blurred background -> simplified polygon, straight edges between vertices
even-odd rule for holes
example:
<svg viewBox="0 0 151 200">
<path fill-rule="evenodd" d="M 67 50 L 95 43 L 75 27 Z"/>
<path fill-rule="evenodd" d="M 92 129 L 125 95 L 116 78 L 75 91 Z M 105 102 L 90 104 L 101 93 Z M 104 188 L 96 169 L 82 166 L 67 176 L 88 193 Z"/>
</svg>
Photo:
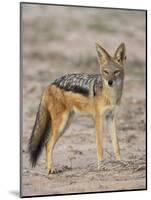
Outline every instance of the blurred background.
<svg viewBox="0 0 151 200">
<path fill-rule="evenodd" d="M 123 42 L 126 44 L 127 54 L 127 62 L 125 68 L 125 82 L 123 96 L 118 118 L 119 137 L 122 145 L 121 149 L 124 158 L 129 160 L 134 159 L 145 163 L 145 87 L 146 41 L 146 32 L 145 11 L 112 9 L 93 8 L 62 6 L 45 5 L 31 4 L 22 4 L 21 34 L 22 36 L 22 64 L 23 73 L 22 77 L 23 83 L 23 132 L 22 139 L 23 147 L 22 151 L 23 159 L 23 181 L 25 194 L 35 191 L 34 195 L 39 193 L 35 183 L 31 185 L 29 183 L 29 176 L 33 170 L 29 167 L 28 158 L 27 145 L 34 122 L 37 109 L 43 89 L 53 81 L 54 79 L 67 73 L 99 73 L 99 66 L 97 62 L 96 55 L 95 42 L 100 43 L 112 56 L 120 43 Z M 72 125 L 64 136 L 65 142 L 64 150 L 66 154 L 73 149 L 77 149 L 81 148 L 81 157 L 83 157 L 84 162 L 75 159 L 75 169 L 79 167 L 87 168 L 89 162 L 95 165 L 95 139 L 94 128 L 92 122 L 87 115 L 84 119 L 82 115 L 75 119 Z M 86 150 L 89 146 L 93 146 L 87 154 L 81 147 L 74 145 L 75 139 L 73 145 L 69 145 L 72 140 L 70 136 L 75 127 L 74 133 L 77 138 L 81 138 L 81 146 L 83 141 Z M 145 181 L 145 168 L 144 171 L 140 171 L 142 178 L 138 181 L 134 181 L 133 186 L 131 182 L 123 187 L 130 189 L 136 187 L 140 188 L 144 187 Z M 56 148 L 56 162 L 61 164 L 66 163 L 70 163 L 68 156 L 62 156 L 63 160 L 59 157 L 62 152 L 58 145 Z M 110 158 L 109 155 L 114 156 L 109 135 L 105 137 L 106 147 L 105 156 Z M 43 157 L 39 165 L 39 170 L 42 170 L 45 166 Z M 86 186 L 89 191 L 101 190 L 101 185 L 98 189 Z M 107 190 L 117 189 L 115 185 Z M 77 190 L 73 188 L 71 191 L 80 191 L 76 185 Z M 73 151 L 73 156 L 78 155 Z M 79 130 L 82 134 L 82 136 L 78 134 Z M 111 150 L 110 155 L 106 152 Z M 81 122 L 86 119 L 85 124 Z M 64 187 L 63 191 L 68 192 Z M 49 190 L 43 194 L 51 192 Z M 59 143 L 61 146 L 63 140 Z M 121 175 L 118 171 L 118 177 Z M 136 160 L 136 165 L 139 165 Z"/>
</svg>

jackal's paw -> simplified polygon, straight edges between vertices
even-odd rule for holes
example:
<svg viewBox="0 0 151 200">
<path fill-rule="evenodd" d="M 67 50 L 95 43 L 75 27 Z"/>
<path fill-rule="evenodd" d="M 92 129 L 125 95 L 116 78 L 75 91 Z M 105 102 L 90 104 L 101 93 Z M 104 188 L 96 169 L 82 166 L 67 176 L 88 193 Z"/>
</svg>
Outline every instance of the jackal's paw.
<svg viewBox="0 0 151 200">
<path fill-rule="evenodd" d="M 47 172 L 48 170 L 48 175 L 51 174 L 56 173 L 56 170 L 52 164 L 49 168 L 48 166 Z"/>
<path fill-rule="evenodd" d="M 121 156 L 120 155 L 116 155 L 116 159 L 117 161 L 121 161 Z"/>
<path fill-rule="evenodd" d="M 98 161 L 98 167 L 97 167 L 99 171 L 102 170 L 103 171 L 107 171 L 109 169 L 104 166 L 104 162 L 102 161 Z"/>
<path fill-rule="evenodd" d="M 102 169 L 102 161 L 98 161 L 97 165 L 97 169 L 100 170 Z"/>
<path fill-rule="evenodd" d="M 51 174 L 57 173 L 56 172 L 56 170 L 54 169 L 48 169 L 50 170 L 46 170 L 48 171 L 48 175 Z"/>
</svg>

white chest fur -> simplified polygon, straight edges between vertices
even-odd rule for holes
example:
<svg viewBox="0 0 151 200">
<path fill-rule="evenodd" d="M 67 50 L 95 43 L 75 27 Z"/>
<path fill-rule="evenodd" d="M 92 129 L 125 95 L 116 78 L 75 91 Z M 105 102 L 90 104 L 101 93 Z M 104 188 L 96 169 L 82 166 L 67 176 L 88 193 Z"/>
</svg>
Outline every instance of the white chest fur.
<svg viewBox="0 0 151 200">
<path fill-rule="evenodd" d="M 112 115 L 116 113 L 118 108 L 118 106 L 116 105 L 110 105 L 103 107 L 101 110 L 101 114 L 104 115 Z"/>
<path fill-rule="evenodd" d="M 102 108 L 99 109 L 101 109 L 101 113 L 104 115 L 109 115 L 112 114 L 110 113 L 115 114 L 116 111 L 118 107 L 118 101 L 120 98 L 119 91 L 114 88 L 108 88 L 106 91 L 105 96 L 108 102 L 108 104 Z"/>
</svg>

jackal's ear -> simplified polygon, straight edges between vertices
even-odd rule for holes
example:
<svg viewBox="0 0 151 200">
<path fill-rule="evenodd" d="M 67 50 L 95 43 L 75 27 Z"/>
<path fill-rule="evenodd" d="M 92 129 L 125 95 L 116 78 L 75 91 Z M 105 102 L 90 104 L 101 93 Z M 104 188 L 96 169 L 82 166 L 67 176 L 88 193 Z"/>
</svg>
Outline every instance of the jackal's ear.
<svg viewBox="0 0 151 200">
<path fill-rule="evenodd" d="M 114 57 L 113 57 L 116 62 L 121 65 L 124 65 L 126 60 L 126 51 L 125 44 L 123 43 L 121 43 L 115 52 Z"/>
<path fill-rule="evenodd" d="M 101 63 L 99 64 L 103 66 L 103 65 L 107 64 L 110 59 L 110 55 L 108 54 L 106 50 L 97 43 L 96 44 L 96 50 L 98 54 L 98 62 Z"/>
</svg>

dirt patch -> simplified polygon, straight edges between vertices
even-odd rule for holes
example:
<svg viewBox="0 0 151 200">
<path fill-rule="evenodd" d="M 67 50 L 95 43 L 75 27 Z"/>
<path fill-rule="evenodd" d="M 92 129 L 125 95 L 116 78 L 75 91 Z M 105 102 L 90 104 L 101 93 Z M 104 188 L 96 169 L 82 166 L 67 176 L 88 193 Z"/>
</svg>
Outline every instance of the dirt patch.
<svg viewBox="0 0 151 200">
<path fill-rule="evenodd" d="M 59 7 L 32 5 L 23 4 L 22 33 L 23 73 L 23 131 L 21 140 L 22 144 L 22 194 L 25 196 L 51 194 L 73 193 L 120 190 L 141 189 L 145 189 L 146 185 L 146 139 L 145 128 L 146 124 L 145 113 L 145 13 L 138 11 L 127 11 L 85 8 Z M 110 136 L 107 130 L 104 134 L 104 159 L 101 164 L 101 170 L 97 170 L 95 135 L 94 125 L 92 119 L 86 114 L 79 114 L 75 116 L 71 125 L 55 146 L 54 155 L 54 159 L 55 165 L 58 170 L 56 174 L 47 175 L 44 151 L 42 154 L 35 169 L 32 169 L 29 163 L 29 157 L 27 147 L 41 95 L 44 88 L 56 78 L 67 73 L 99 73 L 99 69 L 96 57 L 95 42 L 100 42 L 111 54 L 115 49 L 123 40 L 126 44 L 127 50 L 127 64 L 125 70 L 125 79 L 124 90 L 121 104 L 118 115 L 118 135 L 120 142 L 122 158 L 121 162 L 115 161 Z"/>
</svg>

